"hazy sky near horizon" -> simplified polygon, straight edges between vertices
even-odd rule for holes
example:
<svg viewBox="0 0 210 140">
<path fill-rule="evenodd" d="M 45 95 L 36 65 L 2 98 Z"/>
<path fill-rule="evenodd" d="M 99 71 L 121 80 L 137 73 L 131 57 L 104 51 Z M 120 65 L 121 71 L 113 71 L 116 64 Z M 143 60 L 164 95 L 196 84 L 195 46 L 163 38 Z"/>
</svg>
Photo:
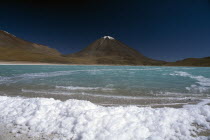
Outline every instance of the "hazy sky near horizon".
<svg viewBox="0 0 210 140">
<path fill-rule="evenodd" d="M 210 0 L 126 0 L 70 0 L 72 1 L 60 0 L 8 0 L 8 1 L 0 4 L 0 29 L 6 31 L 26 40 L 36 43 L 44 44 L 56 49 L 65 54 L 77 52 L 97 39 L 106 35 L 111 36 L 137 50 L 146 56 L 155 59 L 170 61 L 174 61 L 190 57 L 203 57 L 210 56 Z"/>
</svg>

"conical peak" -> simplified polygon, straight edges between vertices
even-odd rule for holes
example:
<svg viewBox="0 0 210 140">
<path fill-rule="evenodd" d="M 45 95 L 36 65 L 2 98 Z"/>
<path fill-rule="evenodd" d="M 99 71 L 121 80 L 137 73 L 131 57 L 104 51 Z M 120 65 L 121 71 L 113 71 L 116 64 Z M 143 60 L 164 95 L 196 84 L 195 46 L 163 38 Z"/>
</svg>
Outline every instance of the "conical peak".
<svg viewBox="0 0 210 140">
<path fill-rule="evenodd" d="M 105 39 L 109 39 L 114 40 L 114 38 L 110 36 L 106 36 L 102 37 Z"/>
</svg>

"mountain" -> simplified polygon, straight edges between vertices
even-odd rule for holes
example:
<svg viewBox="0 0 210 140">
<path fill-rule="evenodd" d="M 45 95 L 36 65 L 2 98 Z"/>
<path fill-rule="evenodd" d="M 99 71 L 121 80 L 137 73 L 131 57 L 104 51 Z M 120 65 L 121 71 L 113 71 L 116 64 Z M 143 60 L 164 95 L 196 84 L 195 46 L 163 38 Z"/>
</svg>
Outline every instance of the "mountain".
<svg viewBox="0 0 210 140">
<path fill-rule="evenodd" d="M 170 66 L 195 66 L 202 67 L 200 66 L 205 67 L 209 67 L 210 65 L 210 57 L 205 57 L 203 58 L 189 58 L 182 60 L 181 60 L 174 62 L 169 62 L 165 65 Z"/>
<path fill-rule="evenodd" d="M 70 61 L 63 57 L 62 57 L 60 53 L 56 50 L 43 45 L 38 44 L 23 40 L 5 31 L 0 30 L 0 60 L 3 61 L 20 61 L 39 62 L 48 62 L 63 63 L 67 63 Z"/>
<path fill-rule="evenodd" d="M 73 64 L 91 64 L 95 65 L 99 64 L 116 65 L 146 65 L 169 66 L 210 66 L 210 57 L 200 58 L 189 58 L 182 60 L 174 62 L 166 62 L 152 59 L 145 56 L 134 49 L 115 39 L 109 36 L 105 36 L 95 41 L 85 48 L 80 51 L 76 53 L 67 55 L 63 55 L 56 50 L 47 46 L 34 43 L 21 39 L 5 31 L 0 30 L 0 61 L 16 61 L 39 62 L 50 63 Z"/>
<path fill-rule="evenodd" d="M 151 59 L 143 55 L 137 51 L 128 46 L 121 42 L 117 40 L 112 37 L 108 36 L 105 36 L 95 41 L 88 46 L 82 50 L 76 53 L 68 55 L 66 56 L 69 58 L 77 60 L 79 59 L 81 63 L 98 64 L 111 64 L 130 65 L 161 65 L 165 64 L 165 62 Z"/>
</svg>

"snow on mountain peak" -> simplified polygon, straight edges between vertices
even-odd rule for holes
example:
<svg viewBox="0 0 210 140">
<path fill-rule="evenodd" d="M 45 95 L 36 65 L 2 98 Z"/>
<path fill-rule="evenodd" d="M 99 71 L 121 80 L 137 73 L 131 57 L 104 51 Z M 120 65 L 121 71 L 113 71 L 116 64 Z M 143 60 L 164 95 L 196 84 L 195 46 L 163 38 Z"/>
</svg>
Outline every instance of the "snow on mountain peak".
<svg viewBox="0 0 210 140">
<path fill-rule="evenodd" d="M 9 32 L 2 30 L 1 31 L 9 35 L 13 35 L 11 36 L 16 37 L 15 35 L 9 33 Z"/>
<path fill-rule="evenodd" d="M 107 39 L 105 38 L 111 39 L 115 39 L 113 37 L 109 36 L 105 36 L 102 38 Z"/>
</svg>

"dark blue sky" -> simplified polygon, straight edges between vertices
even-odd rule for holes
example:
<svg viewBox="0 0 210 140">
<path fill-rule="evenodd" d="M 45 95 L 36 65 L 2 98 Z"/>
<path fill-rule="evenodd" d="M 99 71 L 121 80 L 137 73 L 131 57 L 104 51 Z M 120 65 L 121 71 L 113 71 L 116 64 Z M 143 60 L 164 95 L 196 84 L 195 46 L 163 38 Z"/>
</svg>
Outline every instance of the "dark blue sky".
<svg viewBox="0 0 210 140">
<path fill-rule="evenodd" d="M 5 30 L 19 37 L 29 41 L 46 45 L 56 49 L 65 54 L 72 53 L 80 50 L 99 38 L 105 35 L 111 36 L 123 42 L 129 46 L 134 48 L 146 56 L 151 58 L 169 61 L 174 61 L 185 58 L 192 57 L 203 57 L 210 56 L 210 0 L 126 0 L 72 0 L 70 4 L 63 0 L 55 1 L 57 0 L 11 0 L 0 4 L 0 29 Z"/>
</svg>

